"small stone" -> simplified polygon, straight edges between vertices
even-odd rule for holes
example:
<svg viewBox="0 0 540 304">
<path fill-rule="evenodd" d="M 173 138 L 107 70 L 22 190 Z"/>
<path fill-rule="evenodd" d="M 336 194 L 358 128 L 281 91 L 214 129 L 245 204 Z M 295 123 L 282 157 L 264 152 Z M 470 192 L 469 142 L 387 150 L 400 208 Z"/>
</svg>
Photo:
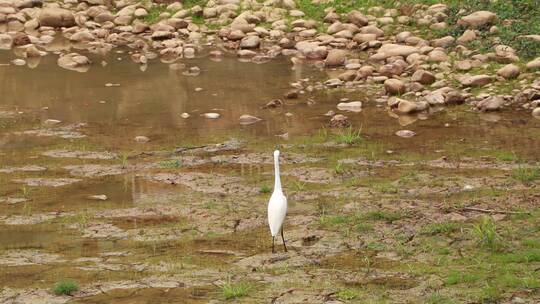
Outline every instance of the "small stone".
<svg viewBox="0 0 540 304">
<path fill-rule="evenodd" d="M 44 124 L 50 126 L 55 125 L 61 123 L 61 121 L 59 120 L 52 119 L 48 119 L 44 121 Z"/>
<path fill-rule="evenodd" d="M 186 119 L 190 117 L 190 114 L 185 112 L 180 115 L 182 119 L 183 118 Z"/>
<path fill-rule="evenodd" d="M 148 137 L 144 136 L 137 136 L 133 139 L 137 142 L 140 143 L 146 143 L 150 141 L 150 139 Z"/>
<path fill-rule="evenodd" d="M 362 110 L 362 102 L 360 101 L 352 101 L 354 102 L 343 103 L 339 103 L 337 106 L 338 109 L 344 111 L 357 112 L 361 112 Z"/>
<path fill-rule="evenodd" d="M 206 113 L 202 114 L 203 117 L 211 119 L 216 119 L 220 117 L 220 115 L 221 114 L 217 113 L 209 112 L 211 113 Z"/>
<path fill-rule="evenodd" d="M 327 57 L 325 61 L 325 66 L 330 67 L 334 67 L 344 65 L 348 52 L 344 50 L 336 49 L 334 49 L 329 51 Z"/>
<path fill-rule="evenodd" d="M 291 90 L 287 92 L 284 95 L 285 98 L 288 99 L 296 99 L 300 96 L 299 95 L 297 90 Z"/>
<path fill-rule="evenodd" d="M 539 107 L 537 108 L 536 108 L 532 111 L 532 115 L 537 118 L 540 118 L 540 107 Z"/>
<path fill-rule="evenodd" d="M 95 200 L 104 201 L 108 199 L 107 195 L 102 194 L 100 195 L 91 195 L 87 197 L 87 198 L 91 200 Z"/>
<path fill-rule="evenodd" d="M 410 130 L 400 130 L 395 133 L 395 134 L 400 137 L 404 138 L 408 138 L 412 137 L 416 135 L 416 133 Z"/>
<path fill-rule="evenodd" d="M 259 121 L 261 121 L 261 119 L 257 117 L 251 115 L 245 114 L 240 116 L 239 121 L 241 125 L 246 125 L 253 124 Z"/>
<path fill-rule="evenodd" d="M 275 108 L 283 106 L 283 101 L 280 99 L 275 99 L 270 101 L 262 108 Z"/>
<path fill-rule="evenodd" d="M 338 114 L 336 115 L 334 115 L 330 121 L 329 125 L 333 128 L 343 128 L 348 127 L 350 126 L 350 122 L 348 121 L 348 117 L 344 115 Z"/>
<path fill-rule="evenodd" d="M 505 102 L 503 98 L 498 96 L 492 96 L 478 102 L 476 106 L 477 109 L 484 112 L 487 111 L 496 111 L 502 108 L 502 107 L 505 103 Z"/>
</svg>

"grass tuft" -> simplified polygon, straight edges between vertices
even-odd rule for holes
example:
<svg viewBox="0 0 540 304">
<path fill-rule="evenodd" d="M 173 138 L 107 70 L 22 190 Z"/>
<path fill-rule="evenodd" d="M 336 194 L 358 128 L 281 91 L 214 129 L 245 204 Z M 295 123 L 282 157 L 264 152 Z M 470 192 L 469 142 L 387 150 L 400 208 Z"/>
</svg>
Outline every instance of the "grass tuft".
<svg viewBox="0 0 540 304">
<path fill-rule="evenodd" d="M 537 180 L 540 176 L 540 172 L 538 168 L 530 168 L 520 167 L 518 168 L 513 170 L 512 175 L 513 178 L 524 183 L 528 183 Z"/>
<path fill-rule="evenodd" d="M 79 290 L 79 286 L 78 285 L 75 281 L 71 280 L 63 280 L 61 281 L 56 283 L 53 290 L 56 295 L 71 295 L 75 292 Z"/>
<path fill-rule="evenodd" d="M 496 225 L 492 218 L 488 216 L 484 216 L 479 223 L 474 225 L 471 231 L 475 237 L 479 245 L 486 247 L 490 249 L 495 250 L 500 249 L 501 245 L 501 239 L 500 235 L 496 232 Z"/>
<path fill-rule="evenodd" d="M 229 281 L 222 285 L 221 287 L 221 291 L 225 299 L 233 299 L 243 297 L 247 295 L 252 288 L 251 284 L 247 282 L 232 283 Z"/>
</svg>

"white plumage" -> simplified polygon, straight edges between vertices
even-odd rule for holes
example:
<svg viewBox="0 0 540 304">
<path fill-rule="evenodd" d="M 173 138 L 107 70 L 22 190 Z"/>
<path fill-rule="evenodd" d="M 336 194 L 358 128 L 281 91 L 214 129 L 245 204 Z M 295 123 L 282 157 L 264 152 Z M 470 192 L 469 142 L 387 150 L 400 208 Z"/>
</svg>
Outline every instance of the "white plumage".
<svg viewBox="0 0 540 304">
<path fill-rule="evenodd" d="M 285 251 L 287 251 L 283 234 L 283 225 L 287 210 L 287 200 L 284 194 L 281 186 L 279 164 L 279 155 L 280 153 L 277 149 L 274 153 L 275 182 L 274 189 L 271 197 L 268 204 L 268 221 L 272 237 L 272 251 L 275 252 L 274 242 L 277 235 L 281 232 L 281 234 Z"/>
</svg>

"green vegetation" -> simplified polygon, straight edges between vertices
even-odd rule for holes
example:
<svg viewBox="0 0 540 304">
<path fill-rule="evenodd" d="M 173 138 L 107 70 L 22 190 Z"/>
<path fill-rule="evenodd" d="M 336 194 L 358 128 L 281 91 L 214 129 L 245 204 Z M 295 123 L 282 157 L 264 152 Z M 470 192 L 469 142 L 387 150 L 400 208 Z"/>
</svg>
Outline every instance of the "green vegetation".
<svg viewBox="0 0 540 304">
<path fill-rule="evenodd" d="M 79 286 L 78 285 L 75 281 L 71 280 L 63 280 L 61 281 L 56 283 L 53 290 L 56 295 L 71 295 L 75 292 L 79 290 Z"/>
<path fill-rule="evenodd" d="M 336 294 L 337 298 L 344 301 L 349 301 L 358 298 L 359 295 L 358 292 L 352 289 L 340 289 Z"/>
<path fill-rule="evenodd" d="M 460 226 L 458 223 L 450 222 L 443 222 L 439 223 L 436 223 L 430 224 L 424 227 L 423 232 L 424 233 L 429 235 L 444 234 L 448 234 L 455 231 L 459 230 Z"/>
<path fill-rule="evenodd" d="M 371 211 L 364 215 L 364 218 L 369 220 L 386 221 L 391 223 L 392 222 L 403 218 L 406 217 L 405 215 L 397 212 L 393 212 L 382 210 L 378 210 L 374 211 Z"/>
<path fill-rule="evenodd" d="M 340 134 L 338 136 L 337 141 L 340 143 L 344 143 L 350 145 L 360 142 L 362 138 L 361 135 L 361 129 L 359 130 L 353 130 L 351 126 L 349 128 Z"/>
<path fill-rule="evenodd" d="M 221 286 L 221 291 L 225 299 L 233 299 L 242 297 L 246 296 L 253 287 L 250 283 L 246 282 L 232 283 L 228 280 L 226 283 Z"/>
<path fill-rule="evenodd" d="M 465 1 L 452 0 L 446 1 L 449 6 L 448 18 L 449 28 L 439 32 L 439 36 L 451 35 L 457 38 L 467 29 L 457 25 L 457 21 L 463 15 L 458 15 L 458 12 L 463 9 L 468 13 L 481 10 L 486 10 L 496 13 L 499 19 L 498 26 L 500 32 L 494 35 L 489 33 L 489 28 L 482 28 L 473 46 L 483 51 L 492 49 L 492 46 L 499 44 L 509 45 L 515 49 L 519 55 L 525 59 L 531 59 L 540 56 L 540 42 L 531 39 L 527 39 L 520 37 L 525 35 L 538 34 L 540 31 L 540 12 L 537 1 L 510 0 L 502 1 L 485 1 L 481 0 Z M 493 37 L 499 37 L 501 42 L 497 42 Z M 414 2 L 411 0 L 407 0 L 403 2 Z M 424 0 L 423 2 L 432 2 Z"/>
<path fill-rule="evenodd" d="M 520 167 L 518 168 L 513 170 L 512 175 L 513 178 L 524 183 L 528 183 L 537 180 L 540 176 L 540 170 L 537 168 L 530 168 Z"/>
<path fill-rule="evenodd" d="M 483 216 L 479 223 L 474 225 L 471 231 L 475 237 L 478 244 L 493 250 L 499 249 L 501 245 L 501 239 L 500 235 L 496 232 L 496 225 L 492 218 L 488 216 Z"/>
<path fill-rule="evenodd" d="M 159 165 L 160 168 L 178 168 L 182 166 L 182 161 L 179 159 L 171 159 L 169 160 L 165 160 L 160 162 Z"/>
<path fill-rule="evenodd" d="M 272 192 L 272 188 L 266 185 L 263 185 L 259 190 L 260 193 L 267 194 Z"/>
<path fill-rule="evenodd" d="M 159 21 L 159 17 L 162 13 L 167 12 L 166 6 L 158 5 L 154 5 L 148 10 L 148 14 L 143 19 L 146 23 L 151 24 L 157 23 Z"/>
</svg>

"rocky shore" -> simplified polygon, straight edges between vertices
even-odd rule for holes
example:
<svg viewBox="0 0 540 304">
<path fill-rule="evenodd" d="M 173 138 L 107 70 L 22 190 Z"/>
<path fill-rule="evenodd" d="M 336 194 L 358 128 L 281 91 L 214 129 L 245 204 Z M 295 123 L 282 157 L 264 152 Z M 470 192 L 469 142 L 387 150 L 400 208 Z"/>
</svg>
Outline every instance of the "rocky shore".
<svg viewBox="0 0 540 304">
<path fill-rule="evenodd" d="M 11 63 L 18 65 L 38 66 L 40 56 L 51 54 L 58 56 L 58 66 L 83 73 L 98 62 L 90 62 L 89 54 L 105 55 L 115 49 L 127 49 L 133 62 L 145 67 L 149 62 L 159 60 L 170 65 L 171 69 L 184 69 L 181 59 L 207 56 L 214 60 L 231 53 L 241 59 L 262 64 L 278 56 L 288 56 L 293 65 L 310 64 L 320 68 L 340 71 L 335 78 L 327 79 L 323 87 L 357 89 L 369 84 L 378 87 L 376 100 L 398 114 L 428 112 L 435 107 L 467 103 L 479 111 L 496 111 L 511 106 L 522 108 L 540 117 L 540 83 L 536 80 L 540 69 L 540 58 L 525 60 L 510 46 L 501 44 L 498 36 L 499 26 L 507 22 L 490 11 L 458 12 L 454 24 L 450 24 L 449 8 L 446 4 L 402 6 L 391 8 L 375 7 L 339 10 L 323 1 L 319 5 L 327 4 L 320 19 L 312 19 L 294 0 L 243 1 L 239 0 L 195 1 L 164 3 L 129 0 L 114 1 L 106 0 L 75 1 L 3 0 L 0 4 L 0 49 L 12 50 L 16 57 Z M 476 43 L 480 36 L 489 36 L 491 47 L 485 52 L 478 51 Z M 434 35 L 453 26 L 465 30 L 459 37 Z M 291 97 L 314 88 L 296 83 Z M 539 35 L 529 35 L 519 39 L 540 40 Z M 186 70 L 190 75 L 198 71 Z"/>
</svg>

